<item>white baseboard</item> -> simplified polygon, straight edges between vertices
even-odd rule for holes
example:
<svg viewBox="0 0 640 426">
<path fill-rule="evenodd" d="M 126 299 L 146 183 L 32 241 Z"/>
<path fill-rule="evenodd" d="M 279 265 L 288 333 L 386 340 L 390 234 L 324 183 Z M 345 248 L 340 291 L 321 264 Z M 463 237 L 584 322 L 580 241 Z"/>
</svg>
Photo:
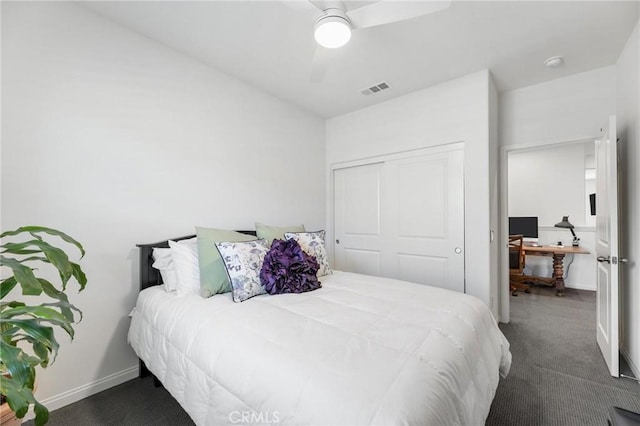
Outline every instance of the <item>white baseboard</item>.
<svg viewBox="0 0 640 426">
<path fill-rule="evenodd" d="M 49 409 L 50 412 L 78 401 L 138 377 L 139 373 L 137 365 L 97 380 L 42 400 L 39 402 Z M 23 420 L 29 420 L 35 417 L 32 408 Z"/>
<path fill-rule="evenodd" d="M 571 284 L 573 285 L 567 285 L 565 281 L 565 288 L 570 288 L 574 289 L 583 290 L 596 291 L 596 288 L 587 286 L 579 285 Z"/>
</svg>

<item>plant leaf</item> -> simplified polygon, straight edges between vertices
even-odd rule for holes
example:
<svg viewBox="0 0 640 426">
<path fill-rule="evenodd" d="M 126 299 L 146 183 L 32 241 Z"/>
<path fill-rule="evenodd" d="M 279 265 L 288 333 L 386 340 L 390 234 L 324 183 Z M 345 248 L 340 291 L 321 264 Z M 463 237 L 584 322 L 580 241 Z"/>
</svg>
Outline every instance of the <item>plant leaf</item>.
<svg viewBox="0 0 640 426">
<path fill-rule="evenodd" d="M 3 253 L 8 253 L 21 255 L 25 255 L 39 253 L 39 250 L 31 249 L 26 249 L 30 244 L 9 242 L 2 245 Z"/>
<path fill-rule="evenodd" d="M 68 235 L 62 232 L 55 229 L 39 226 L 24 226 L 26 227 L 21 227 L 13 231 L 7 231 L 1 234 L 0 233 L 0 238 L 3 238 L 7 236 L 13 236 L 18 235 L 22 233 L 44 233 L 59 237 L 64 241 L 73 245 L 77 247 L 80 252 L 82 258 L 85 254 L 83 246 L 77 241 Z"/>
<path fill-rule="evenodd" d="M 11 269 L 15 278 L 22 288 L 22 295 L 38 295 L 42 293 L 42 288 L 35 276 L 31 268 L 12 258 L 8 258 L 4 256 L 0 256 L 0 266 L 6 266 Z"/>
<path fill-rule="evenodd" d="M 4 251 L 13 254 L 19 254 L 26 251 L 25 247 L 37 247 L 39 250 L 30 250 L 31 254 L 41 252 L 46 256 L 44 258 L 36 256 L 18 260 L 22 265 L 29 261 L 40 261 L 52 264 L 59 272 L 64 290 L 69 279 L 73 276 L 77 279 L 83 289 L 86 282 L 86 277 L 78 265 L 70 261 L 66 253 L 61 249 L 52 245 L 47 242 L 36 239 L 20 243 L 8 243 L 4 245 L 13 250 L 8 249 Z"/>
<path fill-rule="evenodd" d="M 18 418 L 24 417 L 28 411 L 29 405 L 32 404 L 39 404 L 35 399 L 33 392 L 33 384 L 29 385 L 28 383 L 22 383 L 16 380 L 12 377 L 4 377 L 0 382 L 0 392 L 6 396 L 9 406 Z"/>
<path fill-rule="evenodd" d="M 71 262 L 71 263 L 73 270 L 73 275 L 74 277 L 77 281 L 80 286 L 80 291 L 84 290 L 85 287 L 87 282 L 87 278 L 84 272 L 81 268 L 79 264 Z"/>
<path fill-rule="evenodd" d="M 62 302 L 69 303 L 68 298 L 65 293 L 55 288 L 55 286 L 45 279 L 39 278 L 39 281 L 45 294 L 49 296 Z M 75 320 L 73 313 L 71 309 L 75 309 L 79 312 L 72 304 L 71 307 L 60 306 L 61 312 L 70 322 L 74 322 Z"/>
<path fill-rule="evenodd" d="M 28 383 L 30 380 L 30 376 L 35 375 L 34 370 L 30 363 L 28 362 L 26 353 L 21 349 L 8 343 L 3 340 L 0 340 L 0 347 L 2 355 L 2 363 L 13 380 L 19 383 Z M 4 377 L 2 381 L 6 380 Z"/>
<path fill-rule="evenodd" d="M 66 287 L 66 284 L 73 274 L 73 268 L 67 255 L 63 250 L 44 241 L 32 240 L 29 243 L 38 247 L 44 254 L 47 259 L 59 272 L 63 289 Z"/>
<path fill-rule="evenodd" d="M 11 276 L 4 280 L 0 283 L 0 299 L 4 299 L 6 295 L 10 293 L 17 284 L 17 281 L 14 276 Z"/>
<path fill-rule="evenodd" d="M 50 263 L 46 257 L 38 256 L 32 256 L 25 258 L 21 258 L 19 261 L 24 264 L 28 262 L 36 261 L 40 261 L 44 263 Z M 36 251 L 36 252 L 40 253 L 41 252 L 40 250 Z"/>
<path fill-rule="evenodd" d="M 6 384 L 3 386 L 2 393 L 6 396 L 10 409 L 15 413 L 16 417 L 21 418 L 25 416 L 28 410 L 30 402 L 24 395 L 24 391 L 21 392 L 21 389 L 15 385 Z M 3 382 L 8 381 L 10 379 L 3 379 Z"/>
<path fill-rule="evenodd" d="M 18 306 L 8 309 L 4 309 L 2 317 L 4 319 L 11 319 L 20 316 L 30 316 L 40 325 L 45 322 L 58 326 L 65 330 L 73 340 L 74 335 L 74 331 L 68 319 L 64 315 L 49 306 L 59 306 L 60 302 L 55 304 L 51 304 L 36 306 Z M 67 303 L 66 305 L 71 305 Z"/>
<path fill-rule="evenodd" d="M 34 411 L 35 415 L 34 424 L 37 426 L 43 426 L 48 422 L 49 418 L 49 413 L 48 409 L 37 401 L 36 401 L 34 397 Z"/>
<path fill-rule="evenodd" d="M 40 365 L 44 368 L 48 367 L 49 363 L 49 350 L 45 345 L 40 342 L 35 341 L 33 344 L 33 349 L 36 356 L 41 359 Z"/>
<path fill-rule="evenodd" d="M 40 342 L 49 348 L 55 360 L 58 351 L 59 345 L 54 335 L 53 327 L 42 325 L 38 321 L 31 319 L 10 319 L 0 318 L 0 323 L 19 328 L 25 336 L 33 338 L 35 340 Z M 14 332 L 10 332 L 13 335 L 17 334 Z M 7 334 L 8 332 L 3 332 L 3 334 Z M 3 354 L 3 361 L 4 359 L 4 352 Z"/>
<path fill-rule="evenodd" d="M 7 308 L 14 308 L 20 306 L 25 306 L 26 304 L 22 302 L 14 301 L 11 301 L 7 302 L 1 302 L 0 304 L 0 308 L 3 310 Z"/>
<path fill-rule="evenodd" d="M 58 307 L 62 310 L 69 310 L 69 312 L 73 311 L 77 312 L 81 317 L 76 321 L 72 312 L 70 323 L 78 323 L 82 321 L 83 315 L 82 311 L 74 306 L 74 305 L 66 301 L 58 301 L 60 302 L 49 303 L 45 303 L 41 305 L 44 306 Z M 68 317 L 63 313 L 66 319 Z"/>
<path fill-rule="evenodd" d="M 32 367 L 35 367 L 39 365 L 43 367 L 43 368 L 49 365 L 50 355 L 49 357 L 50 349 L 43 345 L 46 350 L 45 352 L 41 352 L 41 355 L 33 356 L 25 355 L 23 362 L 28 364 Z M 13 343 L 14 341 L 17 345 L 20 342 L 27 342 L 32 345 L 34 345 L 38 342 L 32 337 L 23 333 L 17 333 L 12 336 Z M 35 380 L 35 374 L 34 377 Z"/>
<path fill-rule="evenodd" d="M 11 376 L 0 379 L 0 393 L 6 396 L 11 408 L 20 419 L 27 414 L 30 404 L 34 405 L 35 425 L 41 426 L 47 423 L 49 416 L 47 408 L 36 400 L 33 394 L 36 366 L 46 367 L 55 361 L 59 348 L 54 331 L 55 327 L 61 327 L 73 340 L 74 336 L 73 326 L 78 312 L 80 322 L 83 313 L 70 303 L 64 292 L 69 280 L 73 278 L 78 282 L 81 292 L 86 287 L 87 277 L 79 264 L 71 261 L 65 250 L 48 242 L 53 240 L 43 238 L 44 234 L 52 235 L 76 247 L 80 253 L 80 258 L 85 256 L 84 246 L 68 235 L 55 229 L 37 226 L 26 226 L 15 230 L 1 233 L 0 238 L 21 236 L 28 241 L 6 242 L 0 246 L 0 266 L 10 269 L 12 274 L 0 282 L 0 373 L 6 373 Z M 21 287 L 22 295 L 39 295 L 43 292 L 56 302 L 34 306 L 28 305 L 20 301 L 3 301 L 17 286 Z M 36 262 L 53 265 L 60 275 L 62 291 L 45 279 L 36 277 Z M 23 351 L 29 344 L 31 348 L 29 353 Z"/>
</svg>

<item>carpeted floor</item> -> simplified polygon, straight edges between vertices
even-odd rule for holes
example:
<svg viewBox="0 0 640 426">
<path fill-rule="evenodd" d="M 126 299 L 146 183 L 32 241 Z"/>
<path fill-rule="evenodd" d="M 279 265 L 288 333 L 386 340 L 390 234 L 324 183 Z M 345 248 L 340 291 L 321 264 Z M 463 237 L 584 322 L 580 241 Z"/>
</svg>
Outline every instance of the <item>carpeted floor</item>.
<svg viewBox="0 0 640 426">
<path fill-rule="evenodd" d="M 535 425 L 607 425 L 607 407 L 618 406 L 640 413 L 640 386 L 636 381 L 611 377 L 596 343 L 595 330 L 596 313 L 595 292 L 567 289 L 565 298 L 556 297 L 553 289 L 546 287 L 533 287 L 532 294 L 520 293 L 518 297 L 511 297 L 511 323 L 499 325 L 511 345 L 513 360 L 511 371 L 508 377 L 500 383 L 486 425 L 516 425 L 520 426 Z"/>
<path fill-rule="evenodd" d="M 513 363 L 509 376 L 500 383 L 486 423 L 491 426 L 607 425 L 607 408 L 613 405 L 640 412 L 640 384 L 634 381 L 610 377 L 595 340 L 595 293 L 568 289 L 566 297 L 559 299 L 551 288 L 535 287 L 532 294 L 523 294 L 511 298 L 511 323 L 499 325 L 512 345 Z M 51 413 L 49 426 L 94 426 L 155 425 L 170 426 L 193 425 L 189 417 L 163 388 L 154 388 L 152 379 L 133 380 Z M 32 421 L 25 424 L 33 425 Z"/>
</svg>

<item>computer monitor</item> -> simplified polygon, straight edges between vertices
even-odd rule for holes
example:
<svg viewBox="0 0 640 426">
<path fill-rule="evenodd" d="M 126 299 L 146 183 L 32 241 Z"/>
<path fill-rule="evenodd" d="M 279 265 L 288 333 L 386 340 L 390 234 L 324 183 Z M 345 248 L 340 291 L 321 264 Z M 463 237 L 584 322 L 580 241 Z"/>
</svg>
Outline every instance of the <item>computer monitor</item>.
<svg viewBox="0 0 640 426">
<path fill-rule="evenodd" d="M 524 239 L 529 241 L 533 241 L 537 242 L 538 236 L 538 217 L 509 217 L 509 235 L 523 235 Z"/>
</svg>

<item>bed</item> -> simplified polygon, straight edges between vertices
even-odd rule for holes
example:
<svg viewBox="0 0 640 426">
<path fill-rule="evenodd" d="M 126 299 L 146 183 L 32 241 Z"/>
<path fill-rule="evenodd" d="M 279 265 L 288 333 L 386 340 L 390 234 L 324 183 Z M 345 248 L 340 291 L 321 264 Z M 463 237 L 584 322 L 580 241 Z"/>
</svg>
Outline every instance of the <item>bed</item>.
<svg viewBox="0 0 640 426">
<path fill-rule="evenodd" d="M 322 288 L 307 293 L 257 296 L 240 303 L 234 303 L 229 293 L 206 298 L 195 295 L 177 297 L 164 291 L 159 274 L 150 265 L 152 247 L 167 247 L 167 240 L 159 243 L 140 245 L 141 267 L 141 290 L 132 317 L 129 342 L 141 361 L 141 375 L 148 369 L 172 395 L 198 425 L 245 424 L 326 425 L 484 425 L 500 378 L 508 373 L 511 361 L 509 345 L 487 307 L 476 298 L 442 289 L 390 279 L 337 271 L 321 278 Z"/>
</svg>

